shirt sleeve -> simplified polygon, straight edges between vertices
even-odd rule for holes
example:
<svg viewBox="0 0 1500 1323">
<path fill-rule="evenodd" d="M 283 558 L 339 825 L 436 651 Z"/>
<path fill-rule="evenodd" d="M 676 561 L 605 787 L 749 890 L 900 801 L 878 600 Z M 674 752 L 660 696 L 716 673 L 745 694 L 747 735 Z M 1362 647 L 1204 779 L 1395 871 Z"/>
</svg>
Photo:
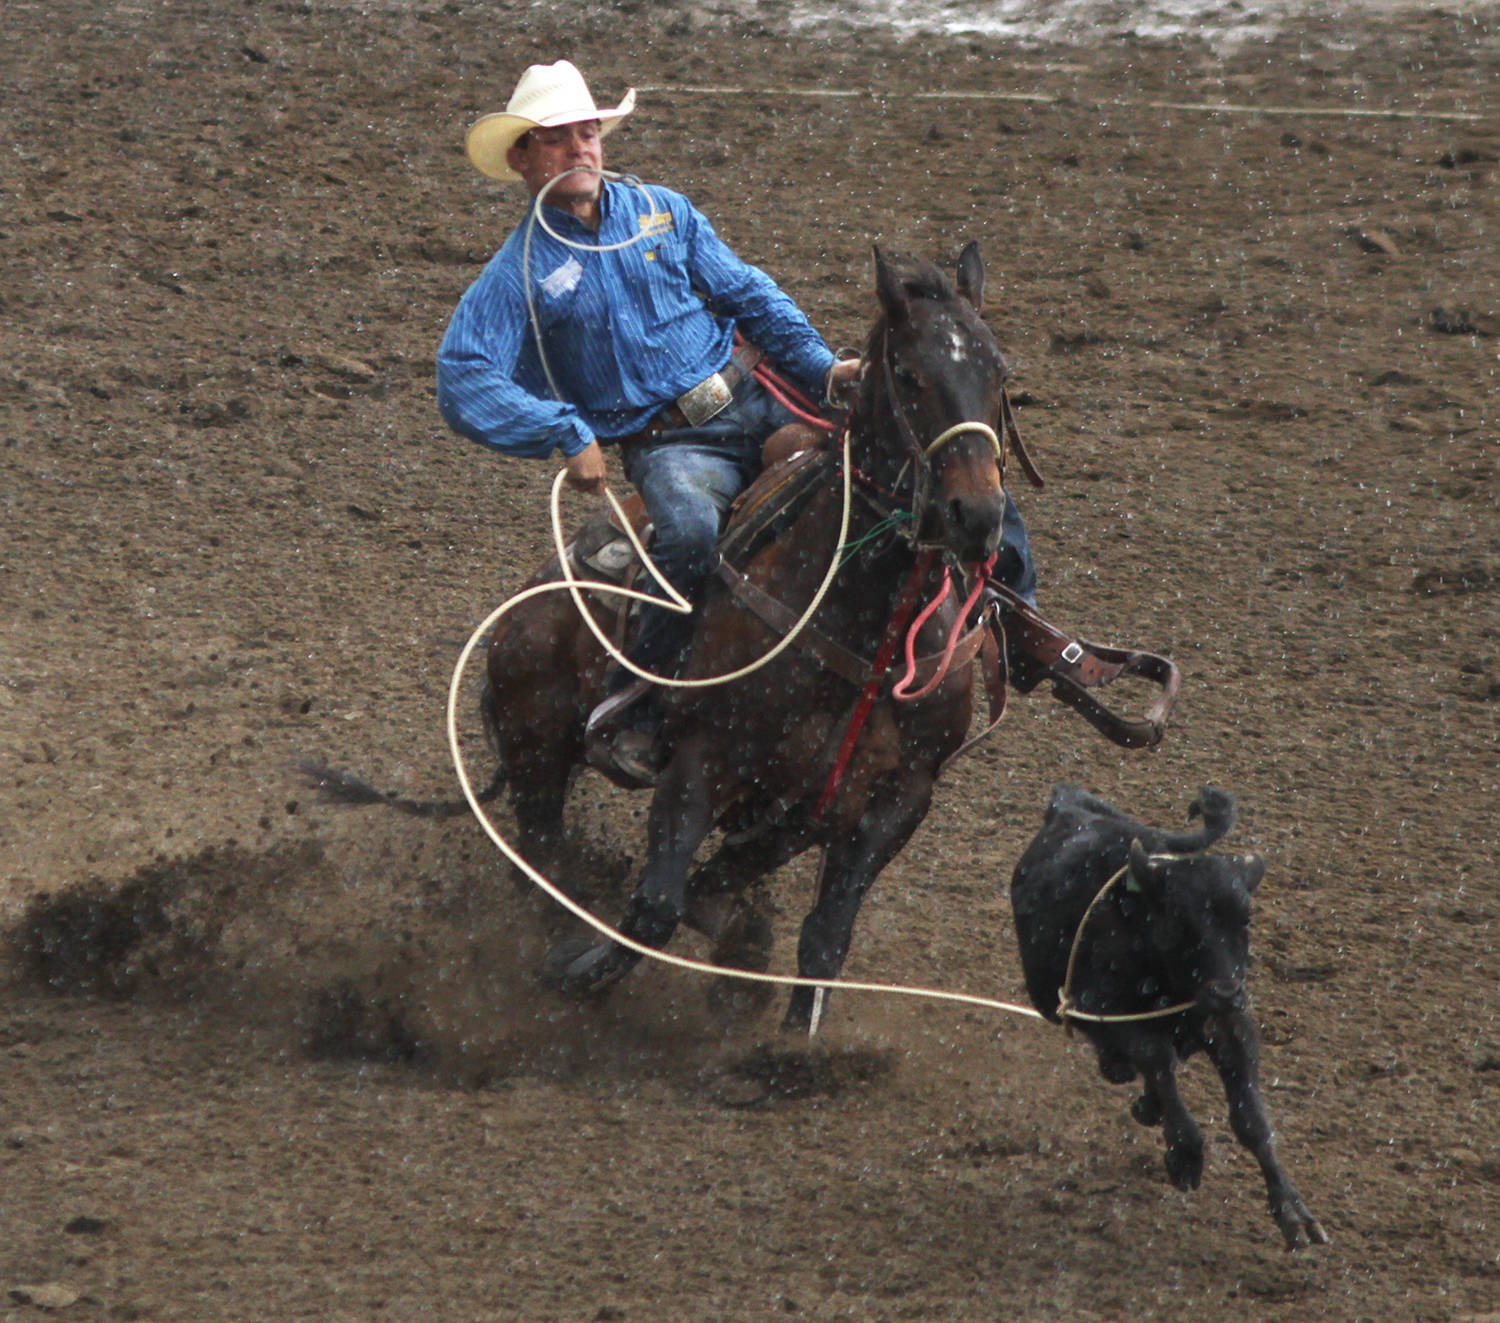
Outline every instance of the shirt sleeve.
<svg viewBox="0 0 1500 1323">
<path fill-rule="evenodd" d="M 509 270 L 503 249 L 463 296 L 449 324 L 437 355 L 437 400 L 442 417 L 452 430 L 482 445 L 519 457 L 546 458 L 558 450 L 568 457 L 585 449 L 595 438 L 573 405 L 542 398 L 516 383 L 516 369 L 529 323 L 519 276 Z"/>
<path fill-rule="evenodd" d="M 685 216 L 684 223 L 691 254 L 691 275 L 695 286 L 704 294 L 718 313 L 732 317 L 749 340 L 766 353 L 816 401 L 822 398 L 825 378 L 835 356 L 795 302 L 763 271 L 742 261 L 718 236 L 710 221 L 685 199 L 680 199 Z"/>
</svg>

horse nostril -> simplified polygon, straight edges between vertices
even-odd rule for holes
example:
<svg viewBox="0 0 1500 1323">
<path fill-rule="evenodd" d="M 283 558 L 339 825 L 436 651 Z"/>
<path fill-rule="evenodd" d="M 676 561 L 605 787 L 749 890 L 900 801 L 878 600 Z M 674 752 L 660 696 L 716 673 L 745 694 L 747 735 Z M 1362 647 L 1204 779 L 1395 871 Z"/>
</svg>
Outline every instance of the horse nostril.
<svg viewBox="0 0 1500 1323">
<path fill-rule="evenodd" d="M 978 503 L 960 498 L 953 498 L 948 505 L 948 517 L 950 528 L 970 541 L 973 546 L 982 550 L 986 557 L 998 548 L 1002 531 L 1000 514 L 987 503 Z"/>
</svg>

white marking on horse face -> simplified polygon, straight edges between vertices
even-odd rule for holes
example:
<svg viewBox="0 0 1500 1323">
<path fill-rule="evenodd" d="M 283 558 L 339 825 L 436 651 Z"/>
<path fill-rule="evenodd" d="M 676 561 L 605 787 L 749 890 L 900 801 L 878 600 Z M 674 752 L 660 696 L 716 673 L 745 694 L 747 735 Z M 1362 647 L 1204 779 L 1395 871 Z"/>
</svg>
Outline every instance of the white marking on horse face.
<svg viewBox="0 0 1500 1323">
<path fill-rule="evenodd" d="M 950 332 L 947 348 L 949 357 L 955 364 L 963 362 L 965 357 L 965 346 L 963 338 L 956 329 Z"/>
</svg>

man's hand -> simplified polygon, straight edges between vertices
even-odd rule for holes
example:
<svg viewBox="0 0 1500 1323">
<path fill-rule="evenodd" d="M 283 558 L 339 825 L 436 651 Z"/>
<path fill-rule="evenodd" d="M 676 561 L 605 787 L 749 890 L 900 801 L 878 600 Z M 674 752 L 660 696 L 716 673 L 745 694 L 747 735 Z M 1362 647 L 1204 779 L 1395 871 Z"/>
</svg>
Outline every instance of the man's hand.
<svg viewBox="0 0 1500 1323">
<path fill-rule="evenodd" d="M 856 388 L 863 370 L 863 360 L 858 357 L 837 360 L 830 368 L 825 381 L 825 395 L 828 403 L 836 407 L 846 403 Z"/>
<path fill-rule="evenodd" d="M 566 483 L 572 489 L 583 492 L 595 492 L 603 485 L 607 472 L 605 457 L 597 441 L 593 441 L 584 449 L 566 458 Z"/>
</svg>

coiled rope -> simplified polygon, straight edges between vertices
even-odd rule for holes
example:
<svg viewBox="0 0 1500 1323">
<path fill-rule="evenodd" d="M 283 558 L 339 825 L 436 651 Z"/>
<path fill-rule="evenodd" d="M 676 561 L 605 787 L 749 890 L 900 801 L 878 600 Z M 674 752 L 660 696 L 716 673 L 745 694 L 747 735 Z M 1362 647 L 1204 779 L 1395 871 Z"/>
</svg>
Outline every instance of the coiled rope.
<svg viewBox="0 0 1500 1323">
<path fill-rule="evenodd" d="M 489 818 L 468 775 L 458 730 L 458 701 L 467 664 L 480 643 L 506 614 L 530 599 L 547 592 L 569 590 L 576 598 L 583 590 L 643 601 L 660 602 L 657 597 L 612 583 L 569 578 L 565 581 L 539 584 L 514 595 L 489 614 L 472 632 L 457 659 L 450 682 L 446 708 L 446 733 L 462 794 L 485 832 L 505 857 L 556 903 L 604 937 L 637 954 L 682 970 L 777 986 L 812 988 L 822 996 L 830 990 L 889 994 L 978 1007 L 1042 1020 L 1035 1009 L 1003 1000 L 921 986 L 847 980 L 822 980 L 736 969 L 681 956 L 636 942 L 577 903 L 535 868 L 513 847 Z M 560 471 L 553 483 L 552 500 L 555 533 L 559 525 L 557 513 L 565 471 Z M 700 685 L 725 682 L 730 676 L 676 684 Z M 692 609 L 685 602 L 678 609 Z"/>
</svg>

